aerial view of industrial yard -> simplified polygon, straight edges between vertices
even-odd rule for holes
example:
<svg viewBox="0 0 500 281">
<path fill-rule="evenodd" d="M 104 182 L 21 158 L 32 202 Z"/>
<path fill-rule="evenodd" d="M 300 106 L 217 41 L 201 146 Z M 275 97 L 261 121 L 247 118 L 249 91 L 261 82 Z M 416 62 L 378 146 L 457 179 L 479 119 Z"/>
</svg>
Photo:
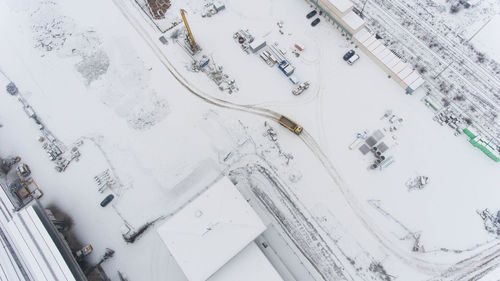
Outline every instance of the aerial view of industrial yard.
<svg viewBox="0 0 500 281">
<path fill-rule="evenodd" d="M 500 281 L 500 0 L 0 0 L 0 281 L 484 281 Z"/>
</svg>

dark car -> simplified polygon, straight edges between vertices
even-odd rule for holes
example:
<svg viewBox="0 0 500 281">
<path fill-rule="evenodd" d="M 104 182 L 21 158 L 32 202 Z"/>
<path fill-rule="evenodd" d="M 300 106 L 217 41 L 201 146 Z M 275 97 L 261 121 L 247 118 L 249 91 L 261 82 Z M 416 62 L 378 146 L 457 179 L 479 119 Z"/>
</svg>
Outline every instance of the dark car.
<svg viewBox="0 0 500 281">
<path fill-rule="evenodd" d="M 318 13 L 314 10 L 310 12 L 306 15 L 306 18 L 309 19 L 316 15 Z"/>
<path fill-rule="evenodd" d="M 353 50 L 348 51 L 343 57 L 343 60 L 346 61 L 350 59 L 355 53 L 355 51 Z"/>
<path fill-rule="evenodd" d="M 311 24 L 311 26 L 315 27 L 313 26 L 315 26 L 320 22 L 320 18 L 316 18 Z"/>
<path fill-rule="evenodd" d="M 110 194 L 111 195 L 106 196 L 102 202 L 100 203 L 101 207 L 105 207 L 107 205 L 114 199 L 114 195 Z"/>
</svg>

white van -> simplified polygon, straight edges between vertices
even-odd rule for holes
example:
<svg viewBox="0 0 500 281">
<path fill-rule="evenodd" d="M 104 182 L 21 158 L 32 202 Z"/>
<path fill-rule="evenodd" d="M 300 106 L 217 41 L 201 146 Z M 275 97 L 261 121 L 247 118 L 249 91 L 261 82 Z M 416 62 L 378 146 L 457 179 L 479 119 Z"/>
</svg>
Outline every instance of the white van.
<svg viewBox="0 0 500 281">
<path fill-rule="evenodd" d="M 354 54 L 354 55 L 350 57 L 347 61 L 347 63 L 351 65 L 355 62 L 360 58 L 358 54 Z"/>
</svg>

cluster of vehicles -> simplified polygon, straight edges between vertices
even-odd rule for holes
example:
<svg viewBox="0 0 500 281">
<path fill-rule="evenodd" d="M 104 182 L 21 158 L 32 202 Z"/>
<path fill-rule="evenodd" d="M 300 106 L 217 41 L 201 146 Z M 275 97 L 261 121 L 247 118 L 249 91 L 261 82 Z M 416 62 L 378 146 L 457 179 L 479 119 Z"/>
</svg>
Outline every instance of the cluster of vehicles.
<svg viewBox="0 0 500 281">
<path fill-rule="evenodd" d="M 360 58 L 359 55 L 355 53 L 355 51 L 351 49 L 343 56 L 343 60 L 347 62 L 350 66 L 351 65 L 355 62 Z"/>
<path fill-rule="evenodd" d="M 356 54 L 354 50 L 349 50 L 343 57 L 344 61 L 351 65 L 355 62 L 360 58 L 358 54 Z M 315 10 L 311 10 L 306 16 L 307 19 L 310 19 L 317 15 L 317 11 Z M 320 22 L 320 18 L 318 17 L 313 21 L 311 22 L 311 26 L 315 26 Z M 320 10 L 319 15 L 323 14 L 322 13 Z"/>
<path fill-rule="evenodd" d="M 318 13 L 316 12 L 318 11 L 314 10 L 310 12 L 306 15 L 307 20 L 308 19 L 311 19 L 313 17 Z M 311 26 L 315 26 L 320 22 L 320 18 L 317 18 L 311 22 Z M 320 12 L 320 16 L 321 14 L 323 12 Z"/>
</svg>

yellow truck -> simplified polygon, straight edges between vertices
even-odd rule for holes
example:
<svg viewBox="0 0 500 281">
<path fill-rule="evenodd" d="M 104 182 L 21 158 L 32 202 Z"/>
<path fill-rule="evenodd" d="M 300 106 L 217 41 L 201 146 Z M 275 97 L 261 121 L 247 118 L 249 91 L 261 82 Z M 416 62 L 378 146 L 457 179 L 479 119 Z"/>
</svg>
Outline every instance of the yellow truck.
<svg viewBox="0 0 500 281">
<path fill-rule="evenodd" d="M 298 135 L 302 133 L 303 127 L 298 125 L 298 124 L 288 118 L 284 116 L 281 116 L 278 121 L 279 123 L 291 131 Z"/>
</svg>

